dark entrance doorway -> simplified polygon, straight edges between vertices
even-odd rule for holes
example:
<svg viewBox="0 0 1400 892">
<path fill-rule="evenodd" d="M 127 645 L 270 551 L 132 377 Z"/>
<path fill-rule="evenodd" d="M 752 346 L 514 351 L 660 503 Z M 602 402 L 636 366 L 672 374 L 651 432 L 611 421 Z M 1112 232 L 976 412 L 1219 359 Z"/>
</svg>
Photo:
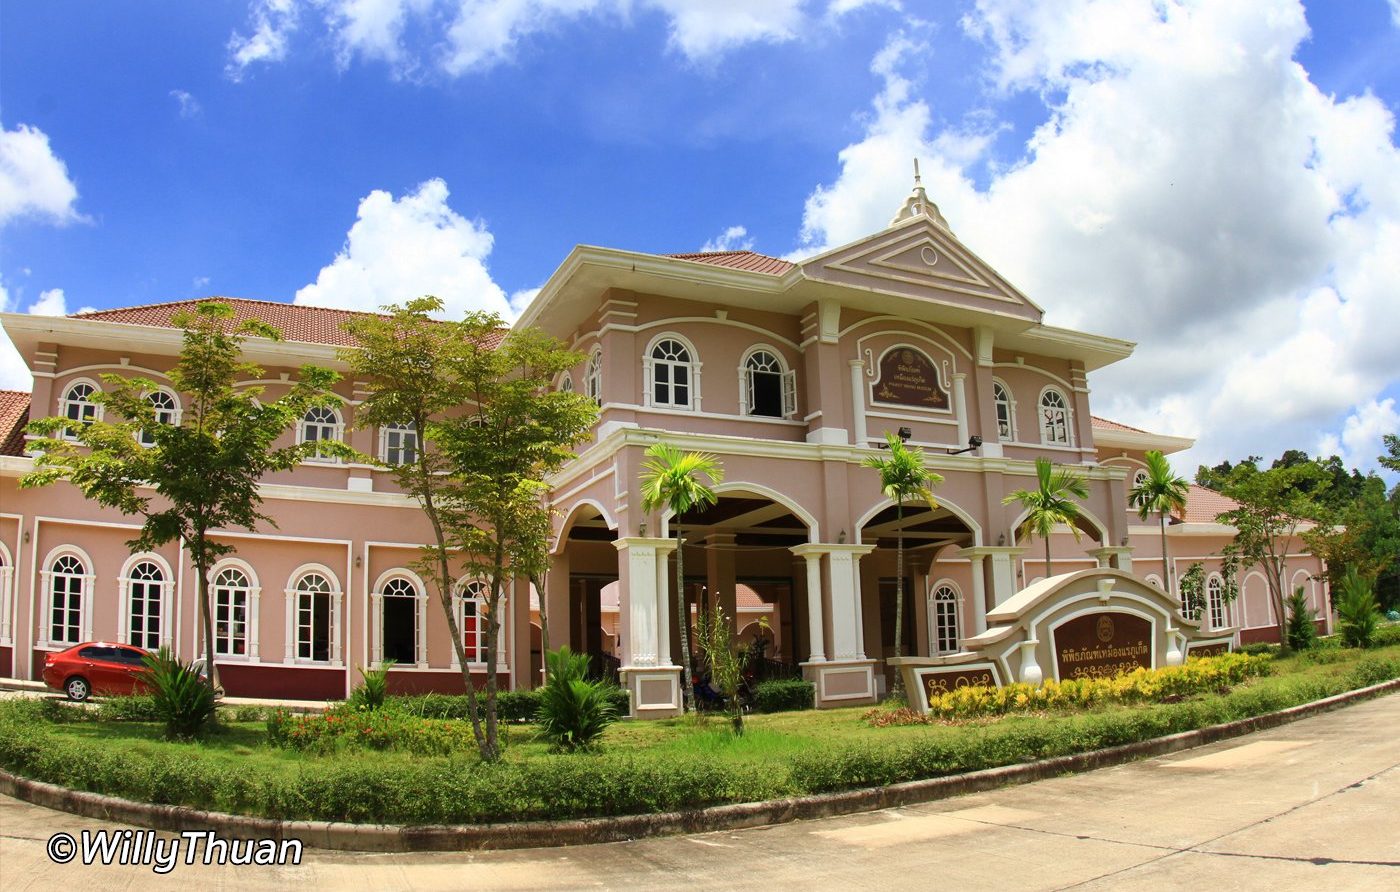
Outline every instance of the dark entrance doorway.
<svg viewBox="0 0 1400 892">
<path fill-rule="evenodd" d="M 590 678 L 618 681 L 619 660 L 604 647 L 604 632 L 602 626 L 602 590 L 610 584 L 617 582 L 617 577 L 587 574 L 570 574 L 570 648 L 577 653 L 587 653 L 590 658 Z"/>
</svg>

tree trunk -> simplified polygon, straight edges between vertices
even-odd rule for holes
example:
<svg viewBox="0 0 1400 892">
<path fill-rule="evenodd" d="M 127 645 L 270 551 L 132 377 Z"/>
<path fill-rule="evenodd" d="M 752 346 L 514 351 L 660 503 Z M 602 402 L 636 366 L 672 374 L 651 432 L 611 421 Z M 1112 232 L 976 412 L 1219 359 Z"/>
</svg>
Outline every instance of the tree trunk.
<svg viewBox="0 0 1400 892">
<path fill-rule="evenodd" d="M 1045 553 L 1046 577 L 1048 579 L 1052 576 L 1051 561 L 1051 541 L 1049 535 L 1044 536 Z"/>
<path fill-rule="evenodd" d="M 1287 634 L 1287 619 L 1283 579 L 1283 568 L 1281 560 L 1270 558 L 1266 560 L 1268 584 L 1271 590 L 1278 620 L 1281 654 L 1287 654 L 1292 650 Z"/>
<path fill-rule="evenodd" d="M 209 587 L 207 557 L 203 556 L 202 546 L 195 560 L 198 580 L 197 584 L 200 612 L 200 619 L 204 637 L 206 672 L 211 687 L 217 692 L 223 692 L 215 658 L 215 644 Z M 252 631 L 257 635 L 257 630 Z"/>
<path fill-rule="evenodd" d="M 438 584 L 439 603 L 443 610 L 464 683 L 469 717 L 476 742 L 483 760 L 492 761 L 481 721 L 462 637 L 461 629 L 454 611 L 452 593 L 453 581 L 448 560 L 445 536 L 432 494 L 425 489 L 422 496 L 425 512 L 434 531 L 438 560 Z"/>
<path fill-rule="evenodd" d="M 682 651 L 684 675 L 682 681 L 683 711 L 688 712 L 694 707 L 693 663 L 690 650 L 689 637 L 689 610 L 684 590 L 683 557 L 684 541 L 679 521 L 679 513 L 675 518 L 677 547 L 676 552 L 676 585 L 675 598 L 679 628 L 680 646 Z M 669 630 L 664 630 L 664 634 L 669 634 Z"/>
<path fill-rule="evenodd" d="M 546 656 L 549 649 L 549 632 L 547 595 L 544 587 L 547 581 L 547 572 L 543 574 L 531 574 L 529 581 L 537 593 L 540 605 L 541 643 L 542 652 L 541 656 L 544 681 L 548 681 L 548 662 Z M 532 687 L 536 680 L 532 678 L 531 681 Z"/>
<path fill-rule="evenodd" d="M 894 654 L 896 658 L 902 657 L 902 623 L 904 596 L 904 550 L 902 528 L 902 498 L 897 503 L 897 525 L 896 529 L 897 547 L 896 592 L 896 611 L 894 637 Z M 895 674 L 891 692 L 893 698 L 903 699 L 904 695 L 902 677 L 902 671 L 897 669 Z M 858 630 L 858 634 L 863 634 L 863 630 Z"/>
<path fill-rule="evenodd" d="M 1159 523 L 1161 539 L 1163 574 L 1163 584 L 1166 591 L 1169 595 L 1173 591 L 1170 579 L 1168 555 L 1167 554 L 1167 541 L 1165 533 L 1165 512 L 1159 512 Z M 1181 600 L 1181 593 L 1177 592 L 1178 600 Z"/>
</svg>

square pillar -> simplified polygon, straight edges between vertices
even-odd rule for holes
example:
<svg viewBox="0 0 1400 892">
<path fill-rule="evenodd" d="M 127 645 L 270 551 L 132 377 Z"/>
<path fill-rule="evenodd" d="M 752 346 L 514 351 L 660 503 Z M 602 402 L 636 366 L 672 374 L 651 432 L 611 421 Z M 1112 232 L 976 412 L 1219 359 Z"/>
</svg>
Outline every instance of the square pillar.
<svg viewBox="0 0 1400 892">
<path fill-rule="evenodd" d="M 978 558 L 989 558 L 992 607 L 1002 604 L 1016 593 L 1017 589 L 1014 563 L 1016 558 L 1025 553 L 1028 549 L 1024 547 L 1000 546 L 974 546 L 961 549 L 957 552 L 957 556 L 971 559 Z M 974 586 L 979 575 L 974 572 Z M 974 571 L 978 564 L 974 560 Z"/>
<path fill-rule="evenodd" d="M 876 699 L 873 672 L 875 660 L 866 658 L 863 649 L 863 613 L 860 602 L 859 558 L 874 550 L 874 545 L 809 543 L 790 549 L 808 561 L 808 599 L 809 633 L 812 640 L 813 659 L 802 664 L 804 676 L 816 686 L 816 705 L 820 708 L 874 703 Z M 829 628 L 823 628 L 823 605 L 830 610 Z M 817 650 L 818 643 L 826 639 L 831 643 L 829 649 Z M 821 579 L 822 557 L 825 557 L 825 580 Z M 820 591 L 822 604 L 812 595 Z"/>
<path fill-rule="evenodd" d="M 671 664 L 669 595 L 667 583 L 667 556 L 675 546 L 674 540 L 642 537 L 625 537 L 614 542 L 619 551 L 620 609 L 626 628 L 623 640 L 621 675 L 630 696 L 630 715 L 635 718 L 664 718 L 681 714 L 683 708 L 680 685 L 680 668 Z"/>
</svg>

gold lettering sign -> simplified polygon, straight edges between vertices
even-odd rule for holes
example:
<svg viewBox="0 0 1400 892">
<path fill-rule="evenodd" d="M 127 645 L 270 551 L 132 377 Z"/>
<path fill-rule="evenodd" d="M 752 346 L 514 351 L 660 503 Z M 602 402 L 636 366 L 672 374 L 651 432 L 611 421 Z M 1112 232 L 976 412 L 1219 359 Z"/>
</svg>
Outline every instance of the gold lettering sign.
<svg viewBox="0 0 1400 892">
<path fill-rule="evenodd" d="M 940 384 L 937 368 L 923 352 L 913 347 L 901 346 L 886 352 L 879 362 L 879 377 L 874 386 L 874 398 L 879 402 L 924 408 L 945 410 L 949 408 L 948 395 Z"/>
<path fill-rule="evenodd" d="M 996 687 L 996 682 L 990 671 L 985 668 L 975 670 L 949 670 L 926 673 L 923 677 L 929 699 L 960 688 L 975 686 Z"/>
<path fill-rule="evenodd" d="M 1228 642 L 1217 642 L 1210 644 L 1193 644 L 1188 646 L 1188 656 L 1204 657 L 1211 656 L 1220 656 L 1230 651 Z"/>
<path fill-rule="evenodd" d="M 1055 652 L 1060 679 L 1113 677 L 1140 668 L 1152 668 L 1152 625 L 1149 620 L 1124 612 L 1106 611 L 1078 617 L 1058 627 L 1054 632 Z"/>
</svg>

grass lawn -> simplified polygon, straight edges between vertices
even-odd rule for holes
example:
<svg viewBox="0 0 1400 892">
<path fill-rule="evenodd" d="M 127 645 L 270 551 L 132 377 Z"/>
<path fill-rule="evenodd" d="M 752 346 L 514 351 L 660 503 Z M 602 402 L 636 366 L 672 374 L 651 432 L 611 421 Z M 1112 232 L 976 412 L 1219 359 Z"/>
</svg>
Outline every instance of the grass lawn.
<svg viewBox="0 0 1400 892">
<path fill-rule="evenodd" d="M 167 742 L 153 723 L 77 718 L 55 721 L 73 711 L 38 701 L 0 701 L 0 767 L 23 776 L 136 799 L 276 817 L 418 824 L 476 822 L 650 812 L 853 788 L 949 774 L 1121 744 L 1284 708 L 1400 675 L 1400 645 L 1363 652 L 1330 648 L 1275 661 L 1270 675 L 1249 680 L 1229 691 L 1192 697 L 1181 702 L 1107 707 L 923 725 L 873 727 L 863 719 L 868 707 L 750 716 L 744 737 L 733 737 L 723 717 L 618 723 L 609 728 L 598 752 L 569 755 L 550 753 L 527 725 L 510 725 L 503 762 L 484 766 L 470 748 L 434 757 L 347 747 L 322 755 L 269 745 L 261 721 L 226 721 L 204 740 L 192 743 Z"/>
</svg>

